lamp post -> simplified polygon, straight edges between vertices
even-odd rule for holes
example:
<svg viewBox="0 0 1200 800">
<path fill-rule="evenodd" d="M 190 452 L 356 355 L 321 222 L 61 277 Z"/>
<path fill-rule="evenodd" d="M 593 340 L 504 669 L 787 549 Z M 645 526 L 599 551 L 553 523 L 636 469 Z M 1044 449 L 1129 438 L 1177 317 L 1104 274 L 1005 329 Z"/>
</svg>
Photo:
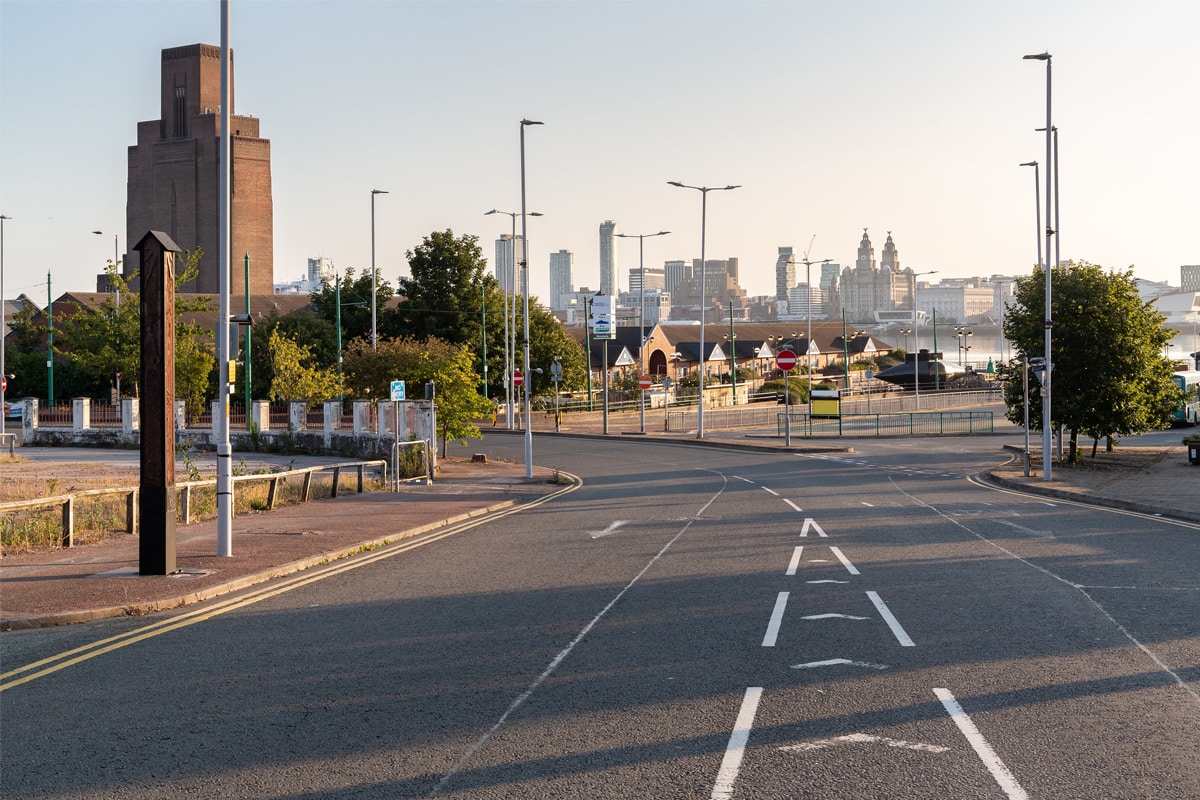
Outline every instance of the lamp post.
<svg viewBox="0 0 1200 800">
<path fill-rule="evenodd" d="M 522 240 L 523 244 L 521 265 L 524 302 L 523 308 L 524 320 L 523 348 L 524 352 L 524 366 L 527 380 L 531 380 L 529 324 L 529 285 L 527 275 L 528 253 L 527 236 L 526 193 L 525 151 L 525 130 L 527 126 L 544 124 L 542 122 L 522 119 L 520 123 L 521 212 L 522 220 Z M 528 383 L 524 389 L 525 433 L 525 462 L 527 479 L 532 479 L 532 445 L 531 398 Z"/>
<path fill-rule="evenodd" d="M 717 190 L 724 191 L 739 188 L 738 184 L 721 187 L 706 187 L 686 185 L 678 181 L 668 181 L 668 185 L 697 190 L 702 196 L 701 257 L 700 304 L 699 379 L 698 426 L 697 438 L 704 439 L 704 406 L 705 362 L 705 347 L 704 334 L 706 295 L 705 277 L 707 272 L 705 254 L 706 214 L 707 192 Z"/>
<path fill-rule="evenodd" d="M 617 233 L 616 236 L 622 238 L 637 238 L 639 242 L 639 269 L 640 281 L 639 314 L 640 343 L 639 348 L 640 373 L 645 376 L 647 369 L 645 354 L 646 344 L 645 319 L 645 286 L 646 278 L 644 268 L 644 238 L 667 235 L 670 231 L 660 231 L 652 234 L 629 234 Z M 640 421 L 640 433 L 645 434 L 645 393 L 643 390 L 641 398 Z"/>
<path fill-rule="evenodd" d="M 7 414 L 7 405 L 5 399 L 7 376 L 5 365 L 5 351 L 4 339 L 7 332 L 5 315 L 6 311 L 4 303 L 4 283 L 3 279 L 4 273 L 4 221 L 11 219 L 9 216 L 0 214 L 0 435 L 5 434 L 5 418 Z"/>
<path fill-rule="evenodd" d="M 516 319 L 515 288 L 516 254 L 515 250 L 516 234 L 516 218 L 522 214 L 518 211 L 504 211 L 493 208 L 483 215 L 504 214 L 511 217 L 512 231 L 509 243 L 509 257 L 503 280 L 505 328 L 505 359 L 506 429 L 510 430 L 514 429 L 514 400 L 511 379 L 515 366 L 515 329 Z M 538 217 L 543 216 L 541 212 L 527 212 L 526 216 Z M 523 254 L 527 249 L 527 243 L 523 238 L 522 243 Z"/>
<path fill-rule="evenodd" d="M 1052 295 L 1051 264 L 1045 266 L 1045 298 L 1044 369 L 1042 381 L 1043 451 L 1043 481 L 1052 481 L 1052 428 L 1051 381 L 1053 366 L 1051 350 L 1052 346 L 1052 316 L 1051 309 Z M 1054 165 L 1052 158 L 1052 56 L 1047 51 L 1039 54 L 1025 55 L 1022 59 L 1044 61 L 1046 66 L 1046 89 L 1045 160 L 1047 164 Z M 1056 231 L 1049 224 L 1049 210 L 1051 206 L 1051 187 L 1048 179 L 1046 191 L 1047 224 L 1045 228 L 1046 245 L 1045 250 L 1047 263 L 1049 261 L 1051 240 Z"/>
<path fill-rule="evenodd" d="M 1024 162 L 1019 165 L 1025 167 L 1031 166 L 1034 168 L 1035 180 L 1035 235 L 1037 246 L 1037 264 L 1039 268 L 1043 268 L 1041 230 L 1040 193 L 1040 187 L 1039 166 L 1037 161 Z"/>
<path fill-rule="evenodd" d="M 905 337 L 905 350 L 908 351 L 908 337 L 912 332 L 912 328 L 905 328 L 901 327 L 898 332 Z"/>
<path fill-rule="evenodd" d="M 959 353 L 959 363 L 963 366 L 964 353 L 970 349 L 966 342 L 968 337 L 973 335 L 973 331 L 965 329 L 962 325 L 956 328 L 955 336 Z"/>
<path fill-rule="evenodd" d="M 120 302 L 121 300 L 119 286 L 114 285 L 115 313 L 119 327 Z M 112 234 L 114 241 L 114 249 L 113 268 L 114 272 L 118 269 L 119 246 L 118 245 L 118 234 Z M 121 373 L 119 363 L 115 378 L 116 382 L 117 402 L 120 403 L 121 391 Z M 96 235 L 108 235 L 104 231 L 96 230 L 91 232 Z M 119 333 L 116 342 L 118 349 L 118 360 L 119 358 Z"/>
<path fill-rule="evenodd" d="M 800 261 L 806 266 L 806 284 L 807 306 L 806 314 L 808 327 L 807 331 L 806 366 L 808 377 L 809 411 L 810 415 L 812 411 L 812 364 L 811 360 L 812 338 L 812 321 L 811 317 L 812 305 L 811 265 L 815 263 L 821 264 L 831 263 L 833 259 L 824 259 L 816 262 L 809 259 L 806 257 Z"/>
<path fill-rule="evenodd" d="M 937 270 L 918 273 L 911 272 L 912 288 L 913 313 L 914 357 L 914 377 L 915 409 L 920 411 L 919 374 L 919 359 L 920 355 L 919 340 L 919 331 L 917 315 L 917 283 L 916 279 L 918 276 L 936 274 Z"/>
<path fill-rule="evenodd" d="M 371 305 L 371 343 L 373 351 L 377 350 L 377 283 L 375 253 L 375 195 L 390 193 L 386 190 L 371 189 L 371 284 L 372 288 Z"/>
</svg>

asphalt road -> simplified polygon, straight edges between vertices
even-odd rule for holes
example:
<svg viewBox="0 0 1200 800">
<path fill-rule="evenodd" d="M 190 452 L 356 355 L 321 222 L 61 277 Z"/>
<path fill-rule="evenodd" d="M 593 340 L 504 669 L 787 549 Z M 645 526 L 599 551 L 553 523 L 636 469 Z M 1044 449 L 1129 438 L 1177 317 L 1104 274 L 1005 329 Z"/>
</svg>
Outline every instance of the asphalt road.
<svg viewBox="0 0 1200 800">
<path fill-rule="evenodd" d="M 537 436 L 534 460 L 583 477 L 584 486 L 558 500 L 495 519 L 423 546 L 381 550 L 180 615 L 3 634 L 4 671 L 83 647 L 61 670 L 17 686 L 0 679 L 0 793 L 6 798 L 622 798 L 1200 798 L 1200 527 L 1025 497 L 976 485 L 968 477 L 1001 459 L 998 438 L 864 441 L 849 455 L 804 456 L 668 445 L 627 438 L 599 441 Z M 495 433 L 472 451 L 521 460 L 521 438 Z"/>
</svg>

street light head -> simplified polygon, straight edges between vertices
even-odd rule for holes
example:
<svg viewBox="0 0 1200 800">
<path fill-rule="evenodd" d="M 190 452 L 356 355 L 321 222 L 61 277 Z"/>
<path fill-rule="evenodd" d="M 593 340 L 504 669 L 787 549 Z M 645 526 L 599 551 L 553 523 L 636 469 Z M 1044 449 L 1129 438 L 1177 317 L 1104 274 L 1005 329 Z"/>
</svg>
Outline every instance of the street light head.
<svg viewBox="0 0 1200 800">
<path fill-rule="evenodd" d="M 539 212 L 527 212 L 527 215 L 530 216 L 538 217 L 543 216 L 543 213 Z"/>
<path fill-rule="evenodd" d="M 1034 54 L 1024 55 L 1023 58 L 1025 60 L 1034 60 L 1049 61 L 1052 55 L 1047 52 L 1044 52 L 1039 54 Z"/>
<path fill-rule="evenodd" d="M 493 208 L 493 209 L 483 213 L 485 214 L 483 215 L 490 215 L 500 213 L 497 209 Z"/>
<path fill-rule="evenodd" d="M 740 188 L 740 185 L 728 185 L 724 187 L 723 186 L 723 190 L 732 190 L 738 188 Z"/>
<path fill-rule="evenodd" d="M 668 185 L 670 185 L 681 188 L 686 188 L 682 182 L 676 181 L 667 181 Z"/>
<path fill-rule="evenodd" d="M 522 119 L 520 123 L 522 126 L 535 125 L 543 125 L 544 123 L 540 121 L 536 121 L 527 119 Z"/>
<path fill-rule="evenodd" d="M 1027 167 L 1031 166 L 1035 167 L 1039 166 L 1037 161 L 1031 161 L 1029 162 L 1024 162 L 1018 165 L 1023 167 Z"/>
<path fill-rule="evenodd" d="M 95 230 L 91 233 L 98 235 L 104 235 L 104 232 L 99 230 Z"/>
<path fill-rule="evenodd" d="M 666 235 L 670 234 L 670 231 L 661 231 L 653 235 L 659 236 L 657 235 Z"/>
<path fill-rule="evenodd" d="M 390 193 L 386 190 L 384 190 L 372 189 L 371 192 L 372 195 Z"/>
</svg>

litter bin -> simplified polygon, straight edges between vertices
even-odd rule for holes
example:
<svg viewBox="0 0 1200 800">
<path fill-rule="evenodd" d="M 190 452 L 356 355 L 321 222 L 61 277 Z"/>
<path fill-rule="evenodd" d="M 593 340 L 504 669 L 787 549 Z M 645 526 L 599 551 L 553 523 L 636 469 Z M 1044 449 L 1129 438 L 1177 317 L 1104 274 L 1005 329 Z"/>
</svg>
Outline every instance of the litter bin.
<svg viewBox="0 0 1200 800">
<path fill-rule="evenodd" d="M 1187 441 L 1189 463 L 1193 465 L 1200 465 L 1200 441 Z"/>
</svg>

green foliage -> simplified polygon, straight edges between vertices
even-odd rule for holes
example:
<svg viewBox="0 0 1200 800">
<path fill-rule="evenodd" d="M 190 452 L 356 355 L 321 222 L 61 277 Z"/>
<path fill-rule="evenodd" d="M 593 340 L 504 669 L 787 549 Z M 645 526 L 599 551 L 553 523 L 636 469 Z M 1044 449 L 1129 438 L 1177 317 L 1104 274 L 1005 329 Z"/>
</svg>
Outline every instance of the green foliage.
<svg viewBox="0 0 1200 800">
<path fill-rule="evenodd" d="M 271 336 L 277 332 L 295 342 L 303 342 L 309 349 L 308 365 L 315 368 L 332 368 L 336 374 L 337 354 L 336 330 L 333 324 L 319 314 L 304 310 L 281 317 L 274 310 L 265 321 L 257 322 L 253 328 L 251 361 L 252 365 L 251 388 L 253 398 L 265 399 L 271 396 L 271 386 L 275 376 L 272 352 L 270 346 Z"/>
<path fill-rule="evenodd" d="M 398 292 L 403 298 L 394 313 L 388 314 L 383 327 L 387 335 L 412 337 L 423 340 L 434 336 L 450 343 L 477 345 L 480 341 L 483 280 L 487 264 L 477 237 L 469 235 L 456 236 L 448 229 L 428 234 L 417 247 L 407 252 L 410 277 L 399 279 Z"/>
<path fill-rule="evenodd" d="M 679 379 L 678 385 L 683 388 L 697 388 L 699 385 L 699 370 L 690 370 L 688 374 Z M 709 374 L 705 379 L 705 386 L 710 386 L 720 383 L 720 378 Z"/>
<path fill-rule="evenodd" d="M 807 377 L 801 378 L 793 376 L 788 379 L 786 383 L 789 391 L 788 398 L 788 403 L 792 405 L 804 405 L 808 403 L 808 388 Z M 780 379 L 764 382 L 759 391 L 766 393 L 774 393 L 782 397 L 785 389 L 785 381 Z M 818 384 L 813 388 L 821 388 Z"/>
<path fill-rule="evenodd" d="M 349 267 L 338 282 L 323 281 L 320 289 L 310 295 L 319 316 L 326 320 L 330 326 L 334 326 L 337 319 L 337 305 L 336 298 L 340 291 L 342 336 L 344 342 L 361 337 L 369 339 L 371 328 L 371 273 L 365 269 L 357 278 L 355 269 Z M 377 268 L 376 273 L 376 304 L 377 324 L 381 330 L 387 302 L 396 294 L 391 285 L 381 277 Z M 336 328 L 333 336 L 336 343 Z"/>
<path fill-rule="evenodd" d="M 1167 427 L 1170 414 L 1179 401 L 1179 392 L 1171 381 L 1172 366 L 1162 352 L 1171 335 L 1161 327 L 1165 318 L 1139 297 L 1131 269 L 1121 272 L 1105 270 L 1096 265 L 1082 263 L 1052 268 L 1053 361 L 1052 386 L 1054 425 L 1062 424 L 1071 433 L 1069 461 L 1078 460 L 1078 435 L 1082 433 L 1095 439 L 1132 435 Z M 1045 272 L 1038 268 L 1031 276 L 1017 280 L 1015 296 L 1004 323 L 1004 333 L 1019 353 L 1036 358 L 1044 353 Z M 1006 379 L 1007 418 L 1015 422 L 1024 421 L 1020 363 L 1001 365 L 1000 376 Z M 1029 381 L 1031 428 L 1041 429 L 1041 382 L 1032 374 Z"/>
<path fill-rule="evenodd" d="M 336 369 L 322 366 L 314 360 L 311 346 L 300 344 L 276 328 L 270 335 L 269 344 L 272 360 L 273 376 L 269 392 L 270 396 L 284 400 L 306 400 L 310 405 L 336 398 L 342 389 Z"/>
</svg>

